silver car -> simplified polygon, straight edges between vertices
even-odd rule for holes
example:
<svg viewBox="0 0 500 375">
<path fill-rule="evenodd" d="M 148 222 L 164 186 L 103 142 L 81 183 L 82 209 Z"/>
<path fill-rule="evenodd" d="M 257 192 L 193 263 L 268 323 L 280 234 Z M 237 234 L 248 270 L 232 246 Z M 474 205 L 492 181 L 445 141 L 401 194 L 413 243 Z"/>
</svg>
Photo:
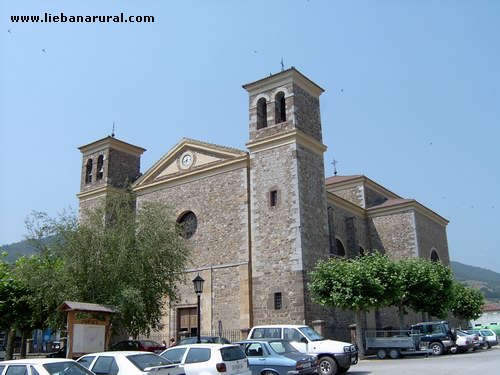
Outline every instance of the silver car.
<svg viewBox="0 0 500 375">
<path fill-rule="evenodd" d="M 499 343 L 498 336 L 492 330 L 488 329 L 481 329 L 480 331 L 484 336 L 486 340 L 488 348 L 492 348 L 490 347 L 495 346 Z"/>
</svg>

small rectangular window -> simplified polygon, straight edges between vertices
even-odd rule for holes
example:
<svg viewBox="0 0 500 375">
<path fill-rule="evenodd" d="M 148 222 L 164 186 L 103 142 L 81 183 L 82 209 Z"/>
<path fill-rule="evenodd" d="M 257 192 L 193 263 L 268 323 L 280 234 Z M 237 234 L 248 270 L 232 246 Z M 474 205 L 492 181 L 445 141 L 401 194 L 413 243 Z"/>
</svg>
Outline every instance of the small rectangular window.
<svg viewBox="0 0 500 375">
<path fill-rule="evenodd" d="M 271 207 L 275 207 L 277 204 L 277 192 L 278 191 L 274 190 L 270 192 L 270 205 Z"/>
<path fill-rule="evenodd" d="M 279 293 L 274 293 L 274 307 L 277 311 L 278 310 L 282 309 L 282 296 L 281 292 L 277 292 Z"/>
</svg>

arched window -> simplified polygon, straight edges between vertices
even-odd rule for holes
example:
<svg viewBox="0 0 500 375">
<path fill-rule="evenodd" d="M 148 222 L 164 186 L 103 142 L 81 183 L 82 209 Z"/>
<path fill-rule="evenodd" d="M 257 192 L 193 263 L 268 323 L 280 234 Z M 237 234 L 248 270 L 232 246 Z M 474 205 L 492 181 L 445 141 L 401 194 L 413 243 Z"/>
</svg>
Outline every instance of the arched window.
<svg viewBox="0 0 500 375">
<path fill-rule="evenodd" d="M 196 216 L 193 212 L 189 211 L 185 213 L 179 218 L 178 222 L 181 227 L 182 235 L 184 238 L 188 239 L 192 237 L 196 231 L 197 227 L 197 218 Z"/>
<path fill-rule="evenodd" d="M 98 157 L 97 166 L 97 180 L 99 180 L 103 178 L 103 173 L 104 157 L 105 156 L 101 155 Z"/>
<path fill-rule="evenodd" d="M 440 260 L 438 253 L 434 248 L 431 252 L 431 260 L 436 262 Z"/>
<path fill-rule="evenodd" d="M 85 179 L 85 183 L 90 183 L 92 182 L 92 178 L 93 160 L 89 158 L 86 164 Z"/>
<path fill-rule="evenodd" d="M 287 121 L 286 120 L 286 113 L 285 96 L 283 92 L 278 92 L 275 97 L 275 124 L 283 122 Z"/>
<path fill-rule="evenodd" d="M 267 127 L 267 104 L 266 99 L 263 97 L 258 100 L 257 105 L 257 129 L 261 129 Z"/>
<path fill-rule="evenodd" d="M 345 256 L 346 254 L 344 246 L 340 240 L 338 239 L 336 239 L 336 255 L 339 256 Z"/>
</svg>

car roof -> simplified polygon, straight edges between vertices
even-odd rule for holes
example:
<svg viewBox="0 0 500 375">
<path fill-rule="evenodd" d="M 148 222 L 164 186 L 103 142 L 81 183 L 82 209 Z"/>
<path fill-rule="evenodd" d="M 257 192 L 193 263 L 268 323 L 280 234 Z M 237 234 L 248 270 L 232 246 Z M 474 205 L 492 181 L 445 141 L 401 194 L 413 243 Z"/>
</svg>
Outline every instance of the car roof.
<svg viewBox="0 0 500 375">
<path fill-rule="evenodd" d="M 255 326 L 251 329 L 260 328 L 300 328 L 309 327 L 306 325 L 295 325 L 285 324 L 283 325 L 263 325 Z"/>
<path fill-rule="evenodd" d="M 154 354 L 156 353 L 141 351 L 107 351 L 103 352 L 99 352 L 91 353 L 85 355 L 79 358 L 90 356 L 111 356 L 115 357 L 133 355 L 149 355 Z"/>
<path fill-rule="evenodd" d="M 193 347 L 198 348 L 219 348 L 236 346 L 238 345 L 233 344 L 229 344 L 209 343 L 198 343 L 194 344 L 190 344 L 178 345 L 171 348 L 165 349 L 168 350 L 182 348 L 189 348 Z"/>
<path fill-rule="evenodd" d="M 0 365 L 9 364 L 43 364 L 59 362 L 69 362 L 67 361 L 73 362 L 73 360 L 72 359 L 64 358 L 29 358 L 27 359 L 19 359 L 2 361 L 1 360 Z"/>
<path fill-rule="evenodd" d="M 269 343 L 270 342 L 274 342 L 278 341 L 280 342 L 285 341 L 289 341 L 284 339 L 278 338 L 261 338 L 257 339 L 249 339 L 241 340 L 235 343 L 246 343 L 261 342 L 265 342 Z"/>
</svg>

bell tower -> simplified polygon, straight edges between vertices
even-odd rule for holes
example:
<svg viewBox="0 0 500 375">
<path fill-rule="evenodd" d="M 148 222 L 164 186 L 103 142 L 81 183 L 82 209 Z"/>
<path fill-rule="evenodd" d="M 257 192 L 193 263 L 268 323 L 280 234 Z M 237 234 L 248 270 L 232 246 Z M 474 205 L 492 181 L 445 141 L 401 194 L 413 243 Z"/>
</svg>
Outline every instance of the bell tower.
<svg viewBox="0 0 500 375">
<path fill-rule="evenodd" d="M 90 207 L 93 203 L 97 203 L 113 190 L 125 188 L 129 184 L 133 183 L 140 175 L 140 156 L 146 149 L 126 143 L 117 139 L 112 136 L 108 136 L 104 138 L 86 145 L 78 148 L 82 154 L 81 185 L 78 197 L 80 205 L 80 211 L 86 207 Z"/>
<path fill-rule="evenodd" d="M 292 67 L 279 73 L 243 86 L 249 94 L 249 127 L 250 139 L 247 144 L 250 159 L 251 235 L 252 246 L 253 324 L 289 322 L 298 324 L 318 319 L 317 307 L 312 305 L 307 290 L 307 274 L 319 259 L 329 257 L 328 228 L 324 174 L 324 153 L 327 149 L 322 143 L 319 97 L 324 90 Z"/>
</svg>

